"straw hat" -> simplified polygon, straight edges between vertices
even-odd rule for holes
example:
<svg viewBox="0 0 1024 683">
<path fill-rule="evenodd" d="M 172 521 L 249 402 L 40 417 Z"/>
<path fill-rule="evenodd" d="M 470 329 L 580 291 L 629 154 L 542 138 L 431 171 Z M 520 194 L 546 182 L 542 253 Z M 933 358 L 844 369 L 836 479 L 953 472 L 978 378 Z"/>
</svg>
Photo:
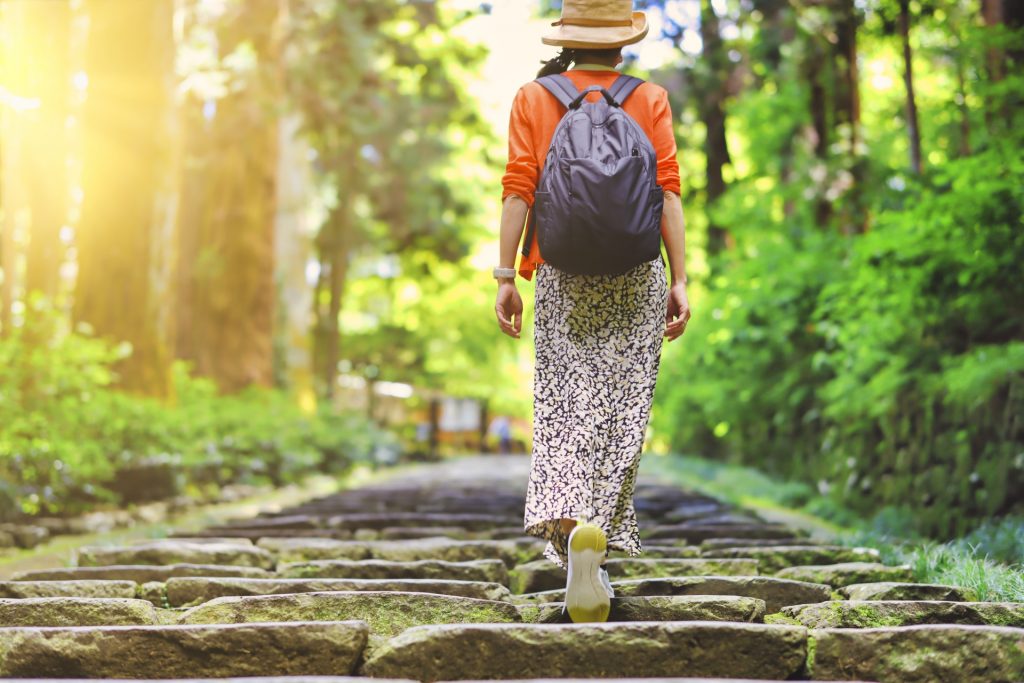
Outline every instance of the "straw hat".
<svg viewBox="0 0 1024 683">
<path fill-rule="evenodd" d="M 632 0 L 563 0 L 561 19 L 553 24 L 558 29 L 543 36 L 543 44 L 571 48 L 598 49 L 619 47 L 641 41 L 649 31 L 646 14 L 632 9 Z"/>
</svg>

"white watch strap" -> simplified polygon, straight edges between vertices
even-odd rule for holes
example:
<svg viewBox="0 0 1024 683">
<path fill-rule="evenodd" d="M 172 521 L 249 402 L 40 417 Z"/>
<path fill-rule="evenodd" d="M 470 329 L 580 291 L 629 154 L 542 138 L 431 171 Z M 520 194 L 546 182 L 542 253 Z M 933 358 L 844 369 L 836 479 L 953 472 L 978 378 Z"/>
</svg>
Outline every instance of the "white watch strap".
<svg viewBox="0 0 1024 683">
<path fill-rule="evenodd" d="M 513 268 L 509 268 L 495 267 L 493 271 L 493 277 L 497 279 L 498 278 L 514 278 L 516 275 L 516 270 Z"/>
</svg>

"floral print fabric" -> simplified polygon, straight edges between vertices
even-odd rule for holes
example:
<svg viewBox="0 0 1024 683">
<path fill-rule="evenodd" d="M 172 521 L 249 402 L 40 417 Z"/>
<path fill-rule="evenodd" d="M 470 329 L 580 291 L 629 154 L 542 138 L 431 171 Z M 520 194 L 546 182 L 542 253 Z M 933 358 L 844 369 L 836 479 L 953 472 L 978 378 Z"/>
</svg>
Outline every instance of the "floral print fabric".
<svg viewBox="0 0 1024 683">
<path fill-rule="evenodd" d="M 664 260 L 658 258 L 618 275 L 573 275 L 545 263 L 538 265 L 535 299 L 534 441 L 524 518 L 525 533 L 549 540 L 543 555 L 563 568 L 567 566 L 567 538 L 561 534 L 559 518 L 583 518 L 601 526 L 607 534 L 609 550 L 620 550 L 637 557 L 641 549 L 633 501 L 633 493 L 660 360 L 668 292 Z"/>
</svg>

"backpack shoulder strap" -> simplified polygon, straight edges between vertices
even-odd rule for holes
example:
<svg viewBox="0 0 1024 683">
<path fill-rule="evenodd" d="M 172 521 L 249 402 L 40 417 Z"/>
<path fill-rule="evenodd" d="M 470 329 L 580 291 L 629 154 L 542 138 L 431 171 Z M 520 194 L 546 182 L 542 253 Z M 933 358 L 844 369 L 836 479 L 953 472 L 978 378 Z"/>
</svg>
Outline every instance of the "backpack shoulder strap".
<svg viewBox="0 0 1024 683">
<path fill-rule="evenodd" d="M 621 74 L 613 83 L 609 88 L 609 92 L 615 101 L 621 106 L 635 90 L 638 87 L 646 81 L 642 79 L 625 74 Z"/>
<path fill-rule="evenodd" d="M 562 105 L 568 108 L 570 104 L 574 101 L 579 94 L 578 90 L 569 78 L 559 74 L 545 76 L 535 80 L 546 89 L 560 101 Z"/>
</svg>

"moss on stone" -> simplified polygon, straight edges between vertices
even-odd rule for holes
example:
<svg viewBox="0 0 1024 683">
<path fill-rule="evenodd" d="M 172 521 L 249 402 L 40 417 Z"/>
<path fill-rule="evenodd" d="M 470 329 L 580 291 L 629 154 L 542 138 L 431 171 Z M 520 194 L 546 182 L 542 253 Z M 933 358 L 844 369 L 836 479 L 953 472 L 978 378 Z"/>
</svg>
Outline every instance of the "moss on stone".
<svg viewBox="0 0 1024 683">
<path fill-rule="evenodd" d="M 804 625 L 801 622 L 778 611 L 777 613 L 769 614 L 764 617 L 764 623 L 769 624 L 779 624 L 800 626 Z"/>
<path fill-rule="evenodd" d="M 333 621 L 361 619 L 369 623 L 374 632 L 384 635 L 395 635 L 410 627 L 429 624 L 474 623 L 515 623 L 521 620 L 517 608 L 509 603 L 426 593 L 404 592 L 339 591 L 329 592 L 218 598 L 191 609 L 182 615 L 179 623 L 194 624 L 258 622 L 263 621 Z"/>
</svg>

